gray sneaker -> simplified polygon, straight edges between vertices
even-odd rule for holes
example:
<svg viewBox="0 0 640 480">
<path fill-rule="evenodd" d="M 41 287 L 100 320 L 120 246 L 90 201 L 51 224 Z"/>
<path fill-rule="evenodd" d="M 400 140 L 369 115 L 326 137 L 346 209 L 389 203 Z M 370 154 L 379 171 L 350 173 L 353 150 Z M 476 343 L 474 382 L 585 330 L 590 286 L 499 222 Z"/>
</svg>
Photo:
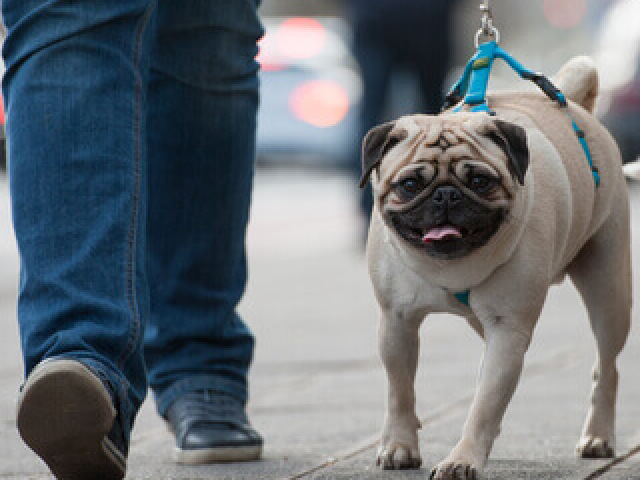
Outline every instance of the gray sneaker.
<svg viewBox="0 0 640 480">
<path fill-rule="evenodd" d="M 46 360 L 35 367 L 27 379 L 19 397 L 17 411 L 17 427 L 24 441 L 47 465 L 58 480 L 121 480 L 126 474 L 126 449 L 119 421 L 115 421 L 117 414 L 109 391 L 99 378 L 86 366 L 75 360 L 54 358 Z"/>
</svg>

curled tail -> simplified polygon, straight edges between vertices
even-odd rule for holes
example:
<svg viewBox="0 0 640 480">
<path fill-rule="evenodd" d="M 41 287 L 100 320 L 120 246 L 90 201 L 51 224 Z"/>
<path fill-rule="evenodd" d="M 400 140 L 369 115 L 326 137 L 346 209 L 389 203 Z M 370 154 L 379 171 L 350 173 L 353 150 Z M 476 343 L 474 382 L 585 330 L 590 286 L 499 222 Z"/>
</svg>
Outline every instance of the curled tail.
<svg viewBox="0 0 640 480">
<path fill-rule="evenodd" d="M 593 60 L 586 56 L 577 56 L 569 60 L 556 74 L 553 78 L 555 85 L 564 93 L 567 98 L 580 105 L 588 111 L 593 112 L 599 89 L 599 82 L 597 69 Z"/>
</svg>

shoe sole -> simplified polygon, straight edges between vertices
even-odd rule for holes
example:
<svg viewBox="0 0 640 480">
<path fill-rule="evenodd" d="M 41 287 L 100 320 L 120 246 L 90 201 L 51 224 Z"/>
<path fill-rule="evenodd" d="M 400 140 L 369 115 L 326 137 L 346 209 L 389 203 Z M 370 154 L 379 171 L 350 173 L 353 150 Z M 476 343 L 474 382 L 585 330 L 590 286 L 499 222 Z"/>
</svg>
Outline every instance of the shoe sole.
<svg viewBox="0 0 640 480">
<path fill-rule="evenodd" d="M 121 480 L 125 474 L 127 461 L 107 437 L 116 416 L 116 412 L 109 394 L 100 380 L 86 367 L 77 361 L 61 359 L 43 362 L 30 374 L 23 388 L 17 407 L 17 424 L 19 432 L 24 441 L 49 467 L 58 480 Z"/>
<path fill-rule="evenodd" d="M 259 460 L 262 455 L 262 445 L 254 445 L 256 446 L 232 447 L 218 447 L 214 448 L 186 450 L 175 448 L 173 457 L 176 463 L 186 465 L 192 465 L 216 463 L 246 462 Z"/>
</svg>

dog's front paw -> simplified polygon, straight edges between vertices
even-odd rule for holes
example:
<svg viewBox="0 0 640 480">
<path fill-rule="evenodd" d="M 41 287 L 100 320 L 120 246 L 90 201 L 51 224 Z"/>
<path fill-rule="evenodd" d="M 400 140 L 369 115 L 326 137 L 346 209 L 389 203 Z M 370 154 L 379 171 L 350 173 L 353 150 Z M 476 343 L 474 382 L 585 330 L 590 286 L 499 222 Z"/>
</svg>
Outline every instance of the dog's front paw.
<svg viewBox="0 0 640 480">
<path fill-rule="evenodd" d="M 416 469 L 420 467 L 422 462 L 418 449 L 401 443 L 391 442 L 381 444 L 378 450 L 376 464 L 384 469 Z"/>
<path fill-rule="evenodd" d="M 447 462 L 445 461 L 438 465 L 431 471 L 430 480 L 480 480 L 482 477 L 478 468 L 469 463 L 463 462 Z"/>
<path fill-rule="evenodd" d="M 480 469 L 484 464 L 472 449 L 466 448 L 464 443 L 460 442 L 449 455 L 432 470 L 430 477 L 433 480 L 477 480 L 482 479 Z"/>
<path fill-rule="evenodd" d="M 613 445 L 609 441 L 598 436 L 588 435 L 581 438 L 576 448 L 576 454 L 582 458 L 613 458 L 615 455 Z"/>
</svg>

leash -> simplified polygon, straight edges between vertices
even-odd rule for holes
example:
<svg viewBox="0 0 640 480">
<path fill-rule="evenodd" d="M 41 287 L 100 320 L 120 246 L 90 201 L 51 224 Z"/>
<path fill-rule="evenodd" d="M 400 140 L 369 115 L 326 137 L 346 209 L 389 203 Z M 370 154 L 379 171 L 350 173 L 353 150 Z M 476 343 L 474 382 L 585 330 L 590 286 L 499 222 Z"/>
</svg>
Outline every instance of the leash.
<svg viewBox="0 0 640 480">
<path fill-rule="evenodd" d="M 499 46 L 500 35 L 498 30 L 493 24 L 493 16 L 489 0 L 483 0 L 480 9 L 482 13 L 482 26 L 476 33 L 474 40 L 476 51 L 467 64 L 460 79 L 453 86 L 445 98 L 443 109 L 458 112 L 467 107 L 472 112 L 484 112 L 490 115 L 496 115 L 487 105 L 486 94 L 492 67 L 496 58 L 502 60 L 523 79 L 531 81 L 539 87 L 545 95 L 558 105 L 567 115 L 584 153 L 594 179 L 596 189 L 600 184 L 600 177 L 597 167 L 594 166 L 590 149 L 585 137 L 585 133 L 578 125 L 569 112 L 567 98 L 545 75 L 533 71 L 525 67 L 506 51 Z M 469 306 L 469 300 L 470 290 L 454 293 L 454 297 L 462 304 Z"/>
</svg>

